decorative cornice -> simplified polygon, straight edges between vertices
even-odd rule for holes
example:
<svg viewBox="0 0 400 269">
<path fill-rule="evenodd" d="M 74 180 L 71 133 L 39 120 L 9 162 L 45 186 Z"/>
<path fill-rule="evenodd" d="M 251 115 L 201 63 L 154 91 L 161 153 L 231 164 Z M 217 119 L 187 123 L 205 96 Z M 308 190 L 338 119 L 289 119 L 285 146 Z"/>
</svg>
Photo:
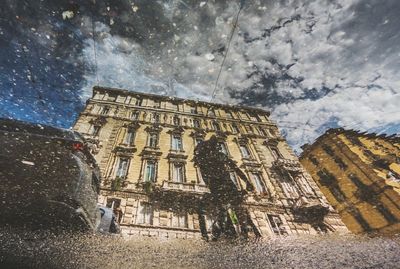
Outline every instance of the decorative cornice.
<svg viewBox="0 0 400 269">
<path fill-rule="evenodd" d="M 162 154 L 162 152 L 160 150 L 160 148 L 157 148 L 145 147 L 139 155 L 140 156 L 142 156 L 142 159 L 157 159 L 157 161 Z"/>
<path fill-rule="evenodd" d="M 168 134 L 180 134 L 184 133 L 184 127 L 180 126 L 176 126 L 172 129 L 167 131 Z"/>
<path fill-rule="evenodd" d="M 303 169 L 301 165 L 298 161 L 280 158 L 273 162 L 273 165 L 274 167 L 283 171 L 286 171 L 298 173 L 302 173 L 303 171 Z"/>
<path fill-rule="evenodd" d="M 127 156 L 131 157 L 137 150 L 137 149 L 133 144 L 132 146 L 118 145 L 118 146 L 114 148 L 113 152 L 120 156 Z"/>
<path fill-rule="evenodd" d="M 193 137 L 197 137 L 204 138 L 207 133 L 206 131 L 202 129 L 197 128 L 189 134 L 191 135 L 189 136 Z"/>
<path fill-rule="evenodd" d="M 135 121 L 125 122 L 123 125 L 123 127 L 131 128 L 135 129 L 139 129 L 140 125 L 138 121 L 137 120 L 133 120 Z"/>
<path fill-rule="evenodd" d="M 97 117 L 93 119 L 92 119 L 88 122 L 94 125 L 103 125 L 107 122 L 106 117 L 105 117 L 101 115 L 97 115 Z"/>
<path fill-rule="evenodd" d="M 162 127 L 159 126 L 161 125 L 156 123 L 150 126 L 146 126 L 145 131 L 149 133 L 155 133 L 153 132 L 160 133 L 162 131 Z"/>
<path fill-rule="evenodd" d="M 96 92 L 101 92 L 112 93 L 120 95 L 139 97 L 146 97 L 157 100 L 161 100 L 173 102 L 180 102 L 189 104 L 196 105 L 200 104 L 206 107 L 224 108 L 229 110 L 238 111 L 236 110 L 247 111 L 252 111 L 261 114 L 265 115 L 270 116 L 270 112 L 260 108 L 249 107 L 245 106 L 236 106 L 224 104 L 211 103 L 203 101 L 183 99 L 181 98 L 167 96 L 163 96 L 152 94 L 133 91 L 129 91 L 127 90 L 114 88 L 95 86 L 93 89 L 93 98 Z"/>
<path fill-rule="evenodd" d="M 185 160 L 189 157 L 188 156 L 184 151 L 176 151 L 170 150 L 167 156 L 167 158 L 171 160 L 175 160 L 180 161 Z"/>
</svg>

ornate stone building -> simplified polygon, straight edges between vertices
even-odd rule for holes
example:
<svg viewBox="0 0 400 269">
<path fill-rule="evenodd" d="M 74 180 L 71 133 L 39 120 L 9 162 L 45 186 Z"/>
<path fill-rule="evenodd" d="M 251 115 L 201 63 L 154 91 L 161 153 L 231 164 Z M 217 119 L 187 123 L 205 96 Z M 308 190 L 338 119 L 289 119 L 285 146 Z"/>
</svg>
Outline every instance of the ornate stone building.
<svg viewBox="0 0 400 269">
<path fill-rule="evenodd" d="M 306 145 L 300 159 L 302 164 L 315 180 L 329 201 L 339 213 L 343 221 L 351 232 L 358 233 L 368 232 L 390 234 L 400 233 L 400 138 L 381 136 L 340 129 L 331 129 L 321 136 L 311 145 Z"/>
<path fill-rule="evenodd" d="M 277 126 L 269 118 L 269 113 L 261 109 L 209 103 L 101 87 L 95 87 L 91 98 L 77 120 L 74 129 L 83 134 L 93 145 L 92 150 L 103 175 L 99 202 L 115 209 L 124 235 L 139 235 L 176 238 L 194 238 L 201 237 L 200 228 L 210 230 L 212 220 L 206 216 L 199 219 L 197 204 L 209 190 L 203 181 L 199 168 L 194 165 L 193 156 L 196 144 L 215 135 L 220 142 L 221 150 L 237 163 L 254 187 L 254 191 L 246 196 L 245 205 L 254 224 L 252 228 L 265 237 L 281 236 L 288 234 L 312 234 L 347 230 L 337 214 L 328 204 L 325 198 L 308 173 L 304 171 L 298 160 L 279 133 Z M 232 171 L 231 178 L 239 189 L 244 189 L 243 182 Z"/>
</svg>

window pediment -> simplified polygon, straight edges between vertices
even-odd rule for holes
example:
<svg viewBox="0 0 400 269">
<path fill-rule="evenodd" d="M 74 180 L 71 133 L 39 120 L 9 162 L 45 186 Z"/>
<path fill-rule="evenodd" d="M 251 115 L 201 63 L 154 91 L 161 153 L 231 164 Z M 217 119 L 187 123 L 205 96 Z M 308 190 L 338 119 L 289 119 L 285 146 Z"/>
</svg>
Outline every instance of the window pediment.
<svg viewBox="0 0 400 269">
<path fill-rule="evenodd" d="M 94 125 L 100 126 L 104 125 L 107 121 L 105 117 L 101 116 L 98 117 L 90 120 L 89 123 L 90 123 Z"/>
<path fill-rule="evenodd" d="M 197 130 L 190 133 L 191 138 L 192 137 L 199 138 L 203 138 L 204 140 L 204 138 L 206 134 L 207 133 L 203 130 Z"/>
<path fill-rule="evenodd" d="M 179 127 L 176 127 L 171 130 L 167 131 L 168 134 L 180 134 L 184 133 L 184 128 L 181 126 L 177 126 Z"/>
<path fill-rule="evenodd" d="M 146 132 L 151 133 L 160 133 L 162 129 L 158 124 L 154 124 L 154 125 L 146 127 L 145 130 Z"/>
<path fill-rule="evenodd" d="M 270 138 L 266 140 L 263 143 L 263 145 L 274 147 L 278 147 L 277 146 L 279 142 L 279 140 L 275 138 Z"/>
<path fill-rule="evenodd" d="M 124 122 L 123 127 L 135 129 L 135 130 L 139 129 L 140 125 L 139 123 L 135 122 L 128 122 L 130 123 L 125 123 Z"/>
</svg>

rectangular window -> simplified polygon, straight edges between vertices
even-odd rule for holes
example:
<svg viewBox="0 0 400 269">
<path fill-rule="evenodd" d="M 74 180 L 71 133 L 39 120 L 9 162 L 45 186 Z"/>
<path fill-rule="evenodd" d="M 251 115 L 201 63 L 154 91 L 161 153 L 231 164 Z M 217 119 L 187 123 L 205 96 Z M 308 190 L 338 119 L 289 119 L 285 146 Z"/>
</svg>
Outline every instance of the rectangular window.
<svg viewBox="0 0 400 269">
<path fill-rule="evenodd" d="M 177 126 L 180 126 L 180 118 L 176 116 L 174 116 L 173 119 L 173 124 Z"/>
<path fill-rule="evenodd" d="M 203 142 L 203 139 L 201 138 L 195 138 L 195 146 L 196 146 L 202 142 Z"/>
<path fill-rule="evenodd" d="M 247 113 L 243 112 L 239 112 L 239 114 L 242 119 L 249 120 L 249 117 Z"/>
<path fill-rule="evenodd" d="M 283 190 L 287 197 L 291 198 L 295 198 L 299 197 L 299 192 L 298 188 L 291 175 L 289 174 L 291 173 L 286 173 L 283 178 L 282 177 L 281 183 Z"/>
<path fill-rule="evenodd" d="M 255 113 L 254 112 L 250 112 L 249 115 L 250 119 L 253 121 L 261 122 L 261 120 L 259 116 Z"/>
<path fill-rule="evenodd" d="M 305 193 L 309 194 L 313 194 L 314 193 L 313 190 L 310 185 L 307 179 L 301 174 L 297 176 L 297 179 Z"/>
<path fill-rule="evenodd" d="M 208 116 L 215 117 L 215 111 L 214 110 L 210 108 L 208 111 Z"/>
<path fill-rule="evenodd" d="M 140 202 L 139 205 L 136 218 L 136 224 L 145 224 L 152 225 L 153 219 L 153 208 L 151 204 L 146 202 Z"/>
<path fill-rule="evenodd" d="M 236 175 L 235 172 L 231 172 L 233 171 L 229 172 L 230 176 L 230 178 L 237 188 L 240 189 L 240 186 Z"/>
<path fill-rule="evenodd" d="M 260 134 L 264 136 L 268 136 L 267 132 L 262 128 L 260 126 L 259 130 Z"/>
<path fill-rule="evenodd" d="M 175 227 L 183 228 L 187 228 L 188 226 L 187 214 L 185 213 L 173 213 L 172 218 L 172 226 Z"/>
<path fill-rule="evenodd" d="M 190 109 L 191 113 L 192 114 L 198 114 L 197 109 L 198 108 L 192 108 Z"/>
<path fill-rule="evenodd" d="M 160 123 L 160 115 L 155 113 L 154 115 L 153 113 L 153 123 Z"/>
<path fill-rule="evenodd" d="M 116 174 L 117 177 L 124 178 L 126 177 L 128 169 L 128 161 L 130 161 L 126 158 L 120 158 Z"/>
<path fill-rule="evenodd" d="M 240 132 L 238 126 L 236 124 L 232 124 L 231 127 L 233 133 L 235 133 L 235 134 Z"/>
<path fill-rule="evenodd" d="M 135 103 L 136 106 L 141 106 L 142 104 L 142 99 L 140 98 L 136 98 Z"/>
<path fill-rule="evenodd" d="M 173 166 L 173 181 L 176 182 L 183 183 L 184 181 L 184 165 L 181 163 L 174 163 Z"/>
<path fill-rule="evenodd" d="M 157 148 L 158 144 L 158 134 L 156 133 L 150 133 L 148 139 L 148 147 L 155 148 Z"/>
<path fill-rule="evenodd" d="M 156 163 L 153 161 L 147 161 L 146 163 L 145 172 L 144 181 L 147 182 L 155 182 L 156 174 Z"/>
<path fill-rule="evenodd" d="M 226 117 L 230 119 L 234 118 L 233 117 L 233 116 L 232 112 L 228 111 L 227 113 L 226 111 Z"/>
<path fill-rule="evenodd" d="M 228 151 L 226 146 L 224 142 L 219 142 L 218 144 L 220 148 L 220 152 L 226 155 L 228 155 Z"/>
<path fill-rule="evenodd" d="M 117 222 L 120 223 L 122 218 L 122 212 L 120 208 L 121 202 L 121 200 L 120 199 L 112 198 L 107 198 L 106 207 L 113 209 L 113 212 L 115 215 Z"/>
<path fill-rule="evenodd" d="M 172 150 L 183 150 L 182 139 L 183 138 L 179 135 L 173 135 L 172 138 Z"/>
<path fill-rule="evenodd" d="M 200 121 L 196 119 L 194 119 L 193 122 L 193 127 L 196 128 L 200 128 Z"/>
<path fill-rule="evenodd" d="M 132 113 L 131 111 L 130 118 L 132 120 L 138 120 L 139 116 L 139 112 L 135 111 L 133 111 Z"/>
<path fill-rule="evenodd" d="M 251 126 L 247 125 L 245 125 L 245 130 L 246 128 L 247 133 L 253 133 L 253 128 Z"/>
<path fill-rule="evenodd" d="M 270 150 L 274 160 L 276 160 L 282 157 L 281 153 L 279 151 L 276 147 L 271 147 Z"/>
<path fill-rule="evenodd" d="M 247 146 L 245 145 L 240 145 L 240 150 L 243 158 L 251 158 L 250 152 Z"/>
<path fill-rule="evenodd" d="M 100 128 L 102 128 L 98 125 L 92 125 L 89 131 L 89 135 L 90 134 L 94 136 L 98 136 L 100 131 Z"/>
<path fill-rule="evenodd" d="M 278 235 L 282 235 L 287 234 L 287 233 L 284 227 L 283 228 L 283 223 L 280 217 L 276 215 L 273 215 L 267 214 L 267 218 L 271 228 L 274 233 L 274 234 Z"/>
<path fill-rule="evenodd" d="M 101 115 L 107 115 L 109 113 L 110 109 L 109 107 L 105 106 L 105 108 L 104 106 L 100 112 Z"/>
<path fill-rule="evenodd" d="M 261 177 L 261 175 L 257 173 L 252 173 L 252 176 L 254 180 L 257 192 L 262 194 L 266 193 L 266 189 Z"/>
<path fill-rule="evenodd" d="M 160 108 L 161 106 L 161 102 L 158 100 L 154 100 L 154 106 L 153 104 L 154 108 Z"/>
<path fill-rule="evenodd" d="M 125 138 L 125 144 L 129 145 L 133 145 L 134 143 L 135 133 L 134 129 L 130 128 L 128 128 L 127 131 Z"/>
<path fill-rule="evenodd" d="M 212 124 L 213 129 L 216 131 L 220 131 L 221 130 L 219 124 L 218 123 L 213 121 Z"/>
<path fill-rule="evenodd" d="M 109 95 L 107 99 L 107 101 L 115 101 L 116 99 L 116 95 Z"/>
<path fill-rule="evenodd" d="M 202 176 L 200 168 L 196 167 L 196 171 L 197 175 L 198 183 L 202 184 L 206 184 L 204 182 L 204 180 Z"/>
</svg>

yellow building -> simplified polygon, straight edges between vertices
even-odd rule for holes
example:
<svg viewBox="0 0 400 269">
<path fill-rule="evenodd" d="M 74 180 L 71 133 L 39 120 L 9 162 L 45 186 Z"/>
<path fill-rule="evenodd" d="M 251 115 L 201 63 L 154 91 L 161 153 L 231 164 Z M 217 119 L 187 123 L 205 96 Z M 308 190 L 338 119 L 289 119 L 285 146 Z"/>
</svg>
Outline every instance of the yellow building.
<svg viewBox="0 0 400 269">
<path fill-rule="evenodd" d="M 343 221 L 350 230 L 355 233 L 371 232 L 373 233 L 392 234 L 400 232 L 400 138 L 381 136 L 337 129 L 331 129 L 321 136 L 311 145 L 306 145 L 299 160 L 315 180 L 330 203 L 339 213 Z"/>
<path fill-rule="evenodd" d="M 303 169 L 298 160 L 285 141 L 280 135 L 276 125 L 270 120 L 268 112 L 257 108 L 240 107 L 196 101 L 101 87 L 95 87 L 91 98 L 77 120 L 74 129 L 83 134 L 92 144 L 92 150 L 101 170 L 103 177 L 99 202 L 116 210 L 123 234 L 178 238 L 198 238 L 205 229 L 209 232 L 212 220 L 206 216 L 200 219 L 197 206 L 199 202 L 209 190 L 204 183 L 199 169 L 193 162 L 195 144 L 214 135 L 218 138 L 222 151 L 235 161 L 254 187 L 254 191 L 246 196 L 245 204 L 253 225 L 252 229 L 264 237 L 280 236 L 287 234 L 314 234 L 323 232 L 348 231 L 311 178 Z M 244 189 L 244 183 L 232 172 L 231 177 L 238 189 Z"/>
</svg>

